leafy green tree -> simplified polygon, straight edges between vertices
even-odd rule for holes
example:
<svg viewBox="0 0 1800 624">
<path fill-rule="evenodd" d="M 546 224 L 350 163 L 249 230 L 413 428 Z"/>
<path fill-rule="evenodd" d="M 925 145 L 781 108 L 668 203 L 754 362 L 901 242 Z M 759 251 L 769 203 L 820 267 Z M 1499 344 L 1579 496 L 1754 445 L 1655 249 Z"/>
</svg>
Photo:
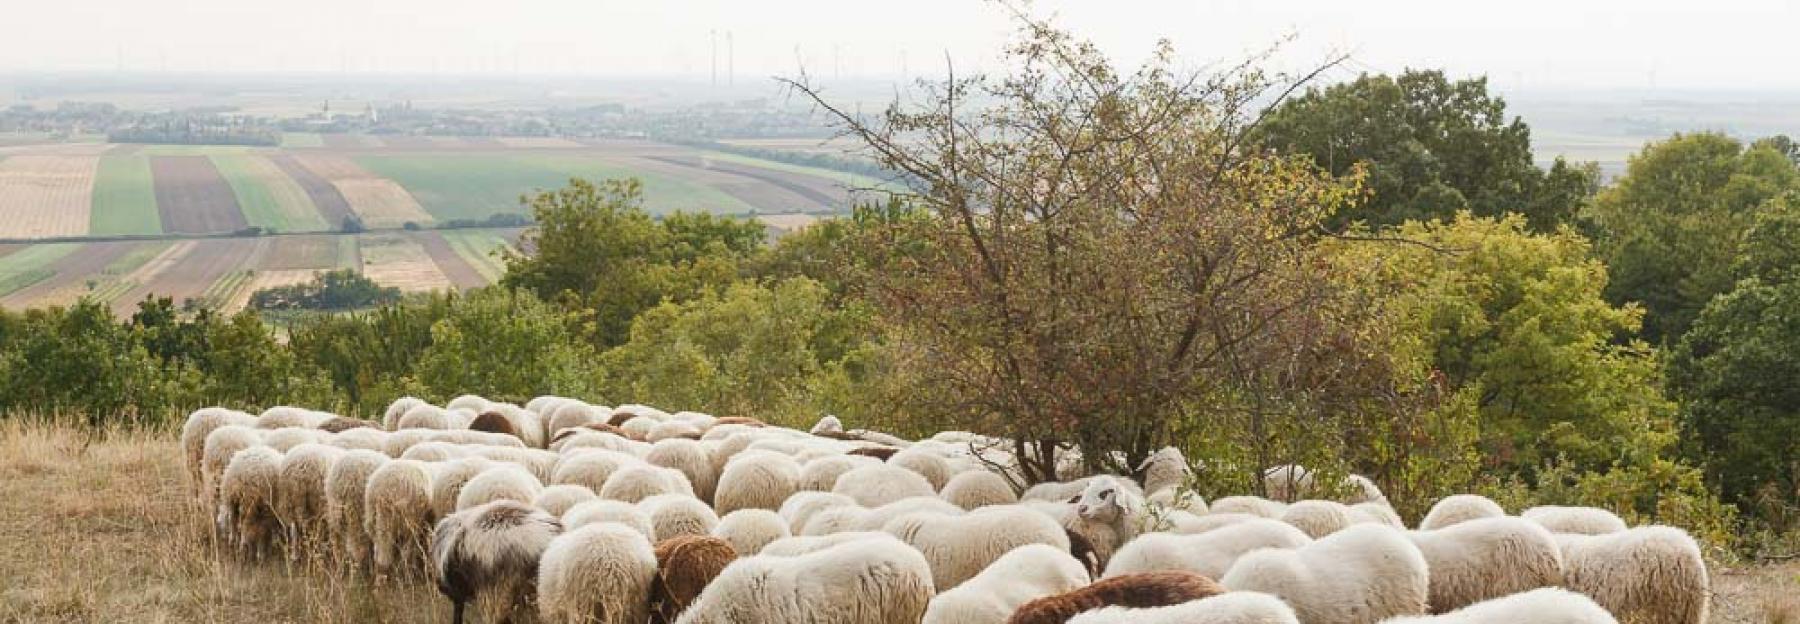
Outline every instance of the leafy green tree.
<svg viewBox="0 0 1800 624">
<path fill-rule="evenodd" d="M 405 394 L 424 394 L 416 368 L 425 351 L 432 345 L 432 326 L 448 315 L 452 302 L 451 295 L 429 295 L 408 300 L 404 303 L 351 314 L 306 316 L 296 322 L 289 331 L 288 347 L 300 358 L 323 371 L 353 412 L 361 414 L 378 414 L 390 400 Z"/>
<path fill-rule="evenodd" d="M 92 426 L 160 417 L 162 409 L 169 407 L 171 390 L 156 359 L 136 341 L 129 327 L 116 322 L 108 308 L 100 302 L 84 299 L 71 306 L 29 310 L 23 316 L 8 315 L 0 331 L 0 404 L 7 412 L 46 415 L 75 415 Z"/>
<path fill-rule="evenodd" d="M 1800 280 L 1772 283 L 1752 277 L 1708 304 L 1674 350 L 1669 366 L 1670 384 L 1682 403 L 1683 422 L 1691 452 L 1704 461 L 1710 479 L 1730 501 L 1751 502 L 1761 499 L 1791 505 L 1800 499 L 1800 382 L 1800 284 Z"/>
<path fill-rule="evenodd" d="M 371 307 L 397 302 L 401 296 L 400 289 L 393 287 L 383 287 L 354 269 L 340 269 L 317 273 L 311 281 L 305 283 L 268 288 L 253 293 L 249 301 L 250 307 L 260 310 L 345 310 Z"/>
<path fill-rule="evenodd" d="M 1446 218 L 1465 210 L 1487 217 L 1511 212 L 1525 215 L 1532 230 L 1547 232 L 1572 219 L 1597 186 L 1598 170 L 1593 164 L 1575 165 L 1559 159 L 1548 172 L 1533 163 L 1529 128 L 1518 118 L 1507 119 L 1504 100 L 1489 94 L 1485 78 L 1450 81 L 1442 72 L 1409 70 L 1396 77 L 1366 74 L 1351 82 L 1312 90 L 1277 107 L 1263 122 L 1258 134 L 1264 144 L 1283 151 L 1308 155 L 1320 166 L 1341 177 L 1362 170 L 1368 192 L 1366 200 L 1336 212 L 1330 223 L 1338 228 L 1353 220 L 1388 226 L 1405 220 Z"/>
<path fill-rule="evenodd" d="M 1626 176 L 1600 194 L 1592 206 L 1591 218 L 1601 233 L 1597 248 L 1613 274 L 1607 295 L 1613 303 L 1640 302 L 1645 308 L 1644 336 L 1655 343 L 1673 342 L 1685 331 L 1708 300 L 1733 286 L 1732 266 L 1739 256 L 1741 243 L 1760 206 L 1800 183 L 1795 163 L 1768 146 L 1745 149 L 1737 140 L 1715 133 L 1680 135 L 1647 145 L 1645 150 L 1631 159 Z"/>
<path fill-rule="evenodd" d="M 498 400 L 521 402 L 542 394 L 589 396 L 597 374 L 592 364 L 596 356 L 576 334 L 576 316 L 536 299 L 529 291 L 487 288 L 453 300 L 446 316 L 431 326 L 431 344 L 423 353 L 417 367 L 418 377 L 433 398 L 444 400 L 462 393 L 474 393 Z"/>
<path fill-rule="evenodd" d="M 207 349 L 195 364 L 203 383 L 198 395 L 189 404 L 264 408 L 280 404 L 299 404 L 330 410 L 337 401 L 323 372 L 297 357 L 293 351 L 280 344 L 273 331 L 254 312 L 244 311 L 227 318 L 208 316 L 204 321 Z"/>
<path fill-rule="evenodd" d="M 665 303 L 640 315 L 634 322 L 629 342 L 604 354 L 601 361 L 607 375 L 606 394 L 627 401 L 688 406 L 721 414 L 753 415 L 798 426 L 816 419 L 824 409 L 817 399 L 817 385 L 830 368 L 868 338 L 867 314 L 832 307 L 828 290 L 810 279 L 794 278 L 763 286 L 741 281 L 718 296 L 710 294 L 682 303 Z"/>
</svg>

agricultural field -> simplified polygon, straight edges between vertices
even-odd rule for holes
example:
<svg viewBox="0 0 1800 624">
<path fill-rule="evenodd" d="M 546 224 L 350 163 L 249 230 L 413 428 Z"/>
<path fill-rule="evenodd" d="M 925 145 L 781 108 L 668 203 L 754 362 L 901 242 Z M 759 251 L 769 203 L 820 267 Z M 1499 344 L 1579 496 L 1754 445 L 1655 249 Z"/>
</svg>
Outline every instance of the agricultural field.
<svg viewBox="0 0 1800 624">
<path fill-rule="evenodd" d="M 498 281 L 504 268 L 495 250 L 517 239 L 520 229 L 431 229 L 452 221 L 484 221 L 498 214 L 525 214 L 521 196 L 566 185 L 571 178 L 601 179 L 635 177 L 644 183 L 646 210 L 659 214 L 680 210 L 759 215 L 775 232 L 791 229 L 853 205 L 852 189 L 879 183 L 849 174 L 682 146 L 630 140 L 575 140 L 539 137 L 446 137 L 287 133 L 281 147 L 115 144 L 100 142 L 32 143 L 26 135 L 0 144 L 0 306 L 11 308 L 69 304 L 84 297 L 108 303 L 120 314 L 131 314 L 146 295 L 201 300 L 228 310 L 243 306 L 254 290 L 306 280 L 318 271 L 357 267 L 378 282 L 410 291 L 470 288 Z M 343 234 L 351 221 L 360 221 L 365 232 Z"/>
</svg>

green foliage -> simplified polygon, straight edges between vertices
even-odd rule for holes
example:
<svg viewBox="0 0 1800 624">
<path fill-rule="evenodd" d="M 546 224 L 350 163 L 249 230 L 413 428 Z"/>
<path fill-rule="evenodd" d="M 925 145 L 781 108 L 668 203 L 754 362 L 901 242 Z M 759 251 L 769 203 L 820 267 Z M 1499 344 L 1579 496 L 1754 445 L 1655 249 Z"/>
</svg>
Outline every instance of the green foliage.
<svg viewBox="0 0 1800 624">
<path fill-rule="evenodd" d="M 866 314 L 831 307 L 829 291 L 813 280 L 795 278 L 764 286 L 746 282 L 735 285 L 718 295 L 709 294 L 680 304 L 666 303 L 645 312 L 634 321 L 628 342 L 604 354 L 601 361 L 607 373 L 606 394 L 624 401 L 681 406 L 719 414 L 750 415 L 799 427 L 815 420 L 829 408 L 819 400 L 819 385 L 868 334 Z"/>
<path fill-rule="evenodd" d="M 1631 160 L 1626 175 L 1597 197 L 1590 216 L 1601 232 L 1598 247 L 1614 278 L 1606 294 L 1613 303 L 1641 302 L 1646 310 L 1644 336 L 1655 343 L 1674 343 L 1711 298 L 1730 289 L 1735 280 L 1731 272 L 1743 237 L 1764 202 L 1800 186 L 1800 174 L 1794 162 L 1768 145 L 1745 150 L 1737 140 L 1712 132 L 1677 136 L 1651 144 Z"/>
<path fill-rule="evenodd" d="M 315 274 L 314 279 L 306 283 L 268 288 L 253 293 L 249 301 L 250 307 L 259 310 L 350 310 L 394 303 L 400 299 L 400 289 L 392 287 L 383 287 L 353 269 L 339 269 Z"/>
<path fill-rule="evenodd" d="M 430 326 L 431 345 L 422 352 L 417 369 L 418 377 L 432 397 L 448 398 L 462 393 L 475 393 L 492 399 L 522 403 L 537 395 L 593 396 L 591 390 L 596 375 L 591 366 L 596 355 L 574 334 L 575 317 L 537 299 L 530 292 L 488 288 L 451 300 L 447 315 Z"/>
<path fill-rule="evenodd" d="M 1744 503 L 1793 505 L 1800 501 L 1800 383 L 1800 286 L 1800 281 L 1769 282 L 1753 277 L 1738 284 L 1734 290 L 1711 301 L 1675 349 L 1668 368 L 1672 388 L 1683 401 L 1683 423 L 1691 453 L 1705 462 L 1710 479 L 1728 499 Z"/>
<path fill-rule="evenodd" d="M 1275 149 L 1308 155 L 1320 166 L 1341 177 L 1364 171 L 1368 200 L 1339 211 L 1331 221 L 1336 227 L 1358 220 L 1374 225 L 1393 225 L 1409 219 L 1439 219 L 1466 210 L 1485 217 L 1517 212 L 1526 216 L 1532 231 L 1548 232 L 1571 220 L 1598 184 L 1598 169 L 1592 165 L 1573 165 L 1559 159 L 1548 172 L 1533 165 L 1528 127 L 1516 117 L 1507 120 L 1504 100 L 1489 94 L 1485 77 L 1450 82 L 1441 71 L 1408 71 L 1396 77 L 1366 74 L 1351 82 L 1312 90 L 1279 106 L 1263 123 L 1258 138 Z"/>
</svg>

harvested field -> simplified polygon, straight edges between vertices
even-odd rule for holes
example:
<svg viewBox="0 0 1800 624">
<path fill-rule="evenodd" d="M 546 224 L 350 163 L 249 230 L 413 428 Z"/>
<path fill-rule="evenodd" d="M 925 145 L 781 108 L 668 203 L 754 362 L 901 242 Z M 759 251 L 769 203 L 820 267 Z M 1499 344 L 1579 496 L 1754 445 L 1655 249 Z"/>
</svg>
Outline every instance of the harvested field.
<svg viewBox="0 0 1800 624">
<path fill-rule="evenodd" d="M 447 242 L 444 236 L 435 231 L 411 232 L 413 240 L 419 243 L 445 277 L 460 291 L 488 285 L 489 281 L 483 274 L 479 272 Z"/>
<path fill-rule="evenodd" d="M 317 212 L 331 230 L 341 227 L 345 218 L 353 213 L 349 204 L 340 191 L 326 179 L 303 166 L 289 154 L 270 155 L 267 159 L 302 188 Z"/>
<path fill-rule="evenodd" d="M 222 176 L 209 157 L 202 156 L 156 156 L 149 160 L 154 179 L 155 193 L 163 230 L 170 233 L 223 233 L 241 230 L 249 226 L 231 185 Z"/>
<path fill-rule="evenodd" d="M 161 219 L 157 207 L 154 184 L 148 157 L 121 155 L 114 152 L 101 158 L 94 184 L 88 233 L 95 235 L 154 234 L 162 233 Z"/>
<path fill-rule="evenodd" d="M 128 316 L 136 310 L 142 294 L 135 298 L 126 298 L 126 294 L 142 285 L 151 284 L 170 268 L 177 264 L 195 249 L 200 243 L 190 240 L 171 243 L 142 263 L 116 278 L 96 291 L 95 296 L 98 300 L 110 302 L 115 315 L 122 317 Z"/>
<path fill-rule="evenodd" d="M 348 236 L 328 235 L 288 236 L 275 237 L 270 240 L 270 248 L 256 267 L 257 271 L 304 270 L 324 270 L 340 267 L 343 257 L 340 241 L 353 238 Z"/>
<path fill-rule="evenodd" d="M 14 308 L 73 304 L 83 295 L 98 290 L 107 268 L 145 243 L 133 241 L 88 243 L 46 265 L 54 274 L 0 298 L 0 306 Z"/>
<path fill-rule="evenodd" d="M 156 277 L 139 282 L 112 303 L 117 311 L 122 304 L 128 309 L 135 309 L 137 302 L 150 295 L 171 297 L 178 305 L 189 299 L 198 299 L 222 277 L 243 267 L 250 266 L 257 251 L 264 241 L 250 238 L 232 238 L 198 241 L 189 241 L 195 245 L 168 266 L 158 268 Z"/>
<path fill-rule="evenodd" d="M 385 286 L 397 287 L 406 292 L 415 292 L 450 289 L 452 283 L 418 241 L 402 234 L 377 234 L 362 236 L 359 246 L 363 260 L 362 272 L 370 279 Z"/>
<path fill-rule="evenodd" d="M 230 184 L 249 224 L 278 232 L 324 231 L 332 229 L 315 208 L 307 192 L 278 166 L 262 155 L 223 155 L 212 157 L 213 163 Z"/>
<path fill-rule="evenodd" d="M 349 159 L 341 156 L 313 155 L 301 155 L 294 158 L 302 165 L 335 186 L 366 226 L 374 228 L 387 227 L 398 227 L 408 222 L 427 224 L 434 220 L 401 185 L 392 180 L 376 176 Z"/>
<path fill-rule="evenodd" d="M 581 143 L 567 139 L 555 137 L 497 137 L 496 140 L 503 145 L 515 148 L 574 148 L 583 147 Z"/>
<path fill-rule="evenodd" d="M 99 159 L 95 156 L 69 156 L 22 154 L 0 160 L 0 238 L 35 238 L 84 235 L 88 231 L 93 190 Z"/>
</svg>

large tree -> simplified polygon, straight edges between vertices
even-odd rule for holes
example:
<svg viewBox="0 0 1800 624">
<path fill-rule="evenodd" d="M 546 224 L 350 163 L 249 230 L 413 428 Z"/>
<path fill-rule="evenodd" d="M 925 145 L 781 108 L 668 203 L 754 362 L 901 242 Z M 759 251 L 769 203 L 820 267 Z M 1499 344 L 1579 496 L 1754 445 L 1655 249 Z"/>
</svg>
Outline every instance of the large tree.
<svg viewBox="0 0 1800 624">
<path fill-rule="evenodd" d="M 1740 243 L 1762 205 L 1800 183 L 1795 163 L 1770 144 L 1747 149 L 1737 140 L 1718 133 L 1696 133 L 1652 143 L 1631 159 L 1626 175 L 1597 197 L 1590 216 L 1600 232 L 1598 249 L 1613 275 L 1607 294 L 1614 303 L 1640 302 L 1647 310 L 1643 334 L 1653 342 L 1675 341 L 1712 297 L 1727 291 L 1733 284 L 1732 266 L 1739 256 Z"/>
<path fill-rule="evenodd" d="M 1272 147 L 1306 155 L 1335 175 L 1346 175 L 1360 168 L 1366 171 L 1368 198 L 1334 214 L 1334 225 L 1360 220 L 1375 225 L 1397 224 L 1405 220 L 1446 218 L 1464 209 L 1482 217 L 1514 213 L 1525 215 L 1532 230 L 1549 231 L 1572 218 L 1597 185 L 1597 168 L 1557 160 L 1547 172 L 1534 165 L 1528 127 L 1518 117 L 1507 118 L 1504 100 L 1489 93 L 1485 78 L 1450 81 L 1441 71 L 1405 71 L 1397 77 L 1365 74 L 1353 81 L 1312 90 L 1279 106 L 1262 126 L 1257 136 Z"/>
<path fill-rule="evenodd" d="M 1265 153 L 1246 137 L 1259 104 L 1276 98 L 1278 81 L 1249 64 L 1214 76 L 1177 73 L 1167 45 L 1135 73 L 1117 70 L 1093 47 L 1041 22 L 1026 20 L 1024 38 L 1009 51 L 1010 73 L 1001 77 L 959 76 L 924 86 L 918 102 L 897 103 L 875 119 L 839 109 L 801 80 L 794 84 L 835 116 L 887 168 L 904 173 L 914 186 L 901 199 L 919 212 L 871 229 L 856 243 L 868 265 L 856 284 L 880 313 L 896 368 L 912 386 L 912 419 L 1010 437 L 1029 480 L 1055 479 L 1059 452 L 1078 445 L 1089 467 L 1129 471 L 1151 452 L 1225 412 L 1316 415 L 1334 408 L 1323 391 L 1357 363 L 1327 354 L 1341 339 L 1335 288 L 1316 246 L 1325 219 L 1357 193 L 1353 182 L 1330 177 L 1303 160 Z"/>
</svg>

